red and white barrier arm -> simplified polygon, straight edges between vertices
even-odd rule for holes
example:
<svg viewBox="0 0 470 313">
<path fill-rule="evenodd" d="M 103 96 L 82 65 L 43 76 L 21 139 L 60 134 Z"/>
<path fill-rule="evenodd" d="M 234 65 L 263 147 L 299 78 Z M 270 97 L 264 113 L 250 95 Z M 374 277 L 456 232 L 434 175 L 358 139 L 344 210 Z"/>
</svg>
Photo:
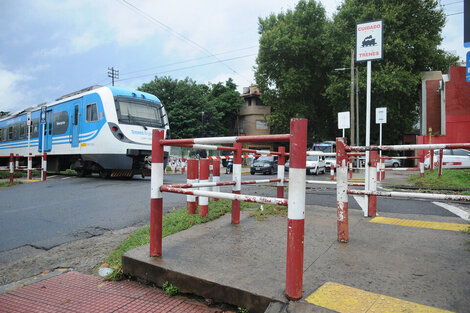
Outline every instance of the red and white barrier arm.
<svg viewBox="0 0 470 313">
<path fill-rule="evenodd" d="M 178 146 L 184 147 L 197 149 L 208 150 L 227 151 L 234 151 L 234 149 L 233 147 L 221 146 L 210 145 L 198 144 L 183 144 Z"/>
<path fill-rule="evenodd" d="M 307 151 L 307 155 L 310 156 L 336 156 L 336 153 L 332 152 L 313 151 Z"/>
<path fill-rule="evenodd" d="M 268 183 L 280 182 L 280 179 L 278 178 L 276 179 L 271 179 L 255 180 L 241 181 L 241 185 L 255 184 Z"/>
<path fill-rule="evenodd" d="M 216 197 L 222 199 L 226 199 L 234 201 L 242 201 L 249 202 L 270 204 L 281 205 L 287 205 L 287 199 L 283 199 L 267 197 L 247 195 L 237 194 L 231 193 L 217 192 L 202 190 L 194 190 L 179 188 L 175 188 L 168 185 L 161 186 L 161 191 L 164 192 L 176 193 L 189 195 L 193 195 L 201 197 Z"/>
<path fill-rule="evenodd" d="M 152 153 L 151 176 L 151 193 L 150 216 L 150 257 L 162 256 L 162 224 L 163 204 L 162 193 L 160 189 L 163 184 L 164 151 L 163 146 L 160 142 L 164 137 L 164 131 L 162 130 L 154 129 L 152 137 Z"/>
<path fill-rule="evenodd" d="M 191 138 L 193 139 L 170 139 L 160 140 L 160 144 L 165 145 L 172 146 L 176 146 L 196 144 L 206 144 L 210 145 L 217 144 L 227 144 L 242 143 L 265 142 L 284 142 L 289 141 L 290 134 L 281 134 L 277 135 L 264 135 L 242 136 L 220 137 Z"/>
<path fill-rule="evenodd" d="M 384 197 L 410 198 L 416 198 L 436 200 L 440 200 L 463 201 L 470 201 L 470 196 L 457 195 L 435 194 L 419 193 L 397 192 L 392 192 L 374 191 L 376 192 L 362 190 L 358 190 L 348 189 L 347 192 L 348 194 L 363 195 L 372 195 Z"/>
<path fill-rule="evenodd" d="M 347 146 L 346 149 L 348 151 L 370 151 L 374 150 L 393 151 L 401 151 L 422 150 L 426 150 L 449 149 L 456 149 L 461 148 L 466 149 L 470 149 L 470 143 L 455 143 L 451 144 L 425 144 L 403 145 L 392 145 L 386 146 L 387 145 L 378 146 Z"/>
<path fill-rule="evenodd" d="M 382 170 L 389 171 L 419 171 L 419 168 L 402 168 L 398 167 L 396 168 L 385 168 Z"/>
<path fill-rule="evenodd" d="M 236 182 L 232 190 L 232 194 L 241 194 L 241 169 L 242 157 L 241 153 L 242 149 L 242 143 L 235 143 L 234 146 L 236 149 L 233 160 L 232 169 L 232 180 Z M 239 200 L 235 199 L 236 200 L 232 200 L 232 204 L 231 223 L 234 224 L 239 224 L 240 218 L 240 204 Z"/>
<path fill-rule="evenodd" d="M 307 119 L 291 119 L 290 124 L 290 160 L 289 175 L 288 198 L 288 217 L 287 240 L 286 277 L 286 284 L 285 293 L 287 298 L 291 300 L 297 300 L 302 298 L 303 272 L 304 240 L 304 235 L 306 175 L 306 167 Z"/>
</svg>

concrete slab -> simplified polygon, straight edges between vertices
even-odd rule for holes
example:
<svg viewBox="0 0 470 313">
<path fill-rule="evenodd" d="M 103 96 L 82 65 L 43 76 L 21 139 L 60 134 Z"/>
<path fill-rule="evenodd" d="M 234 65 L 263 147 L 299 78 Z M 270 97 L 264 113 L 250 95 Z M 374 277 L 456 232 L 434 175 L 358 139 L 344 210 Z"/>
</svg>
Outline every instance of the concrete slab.
<svg viewBox="0 0 470 313">
<path fill-rule="evenodd" d="M 465 240 L 468 235 L 458 232 L 369 223 L 359 210 L 351 210 L 349 215 L 350 243 L 344 244 L 336 242 L 336 208 L 317 206 L 306 206 L 303 297 L 307 297 L 325 283 L 329 281 L 426 305 L 458 312 L 465 312 L 470 306 L 470 261 L 468 247 Z M 290 304 L 284 296 L 285 276 L 287 218 L 273 217 L 261 222 L 247 217 L 248 212 L 242 212 L 240 225 L 231 225 L 229 214 L 213 222 L 195 226 L 187 230 L 163 239 L 163 257 L 150 259 L 148 245 L 133 250 L 123 255 L 123 271 L 135 277 L 161 285 L 167 280 L 178 287 L 182 293 L 192 293 L 214 300 L 244 307 L 253 312 L 264 312 L 272 301 L 268 312 L 289 312 L 293 310 L 305 312 L 328 312 L 328 310 L 309 304 L 303 300 Z M 387 214 L 380 216 L 446 222 L 462 223 L 462 219 L 451 217 Z"/>
</svg>

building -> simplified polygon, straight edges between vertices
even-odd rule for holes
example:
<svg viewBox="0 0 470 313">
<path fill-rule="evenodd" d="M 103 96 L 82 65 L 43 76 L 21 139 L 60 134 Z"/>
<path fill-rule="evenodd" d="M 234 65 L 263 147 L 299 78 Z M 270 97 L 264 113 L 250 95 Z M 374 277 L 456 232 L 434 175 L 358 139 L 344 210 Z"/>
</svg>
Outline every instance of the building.
<svg viewBox="0 0 470 313">
<path fill-rule="evenodd" d="M 240 110 L 239 114 L 238 129 L 239 135 L 266 135 L 270 134 L 270 127 L 268 118 L 271 113 L 271 107 L 267 105 L 264 105 L 260 98 L 261 94 L 256 86 L 249 87 L 244 87 L 242 96 L 244 99 L 244 104 Z M 251 143 L 243 145 L 244 148 L 256 149 L 267 149 L 272 150 L 274 144 L 270 143 Z"/>
</svg>

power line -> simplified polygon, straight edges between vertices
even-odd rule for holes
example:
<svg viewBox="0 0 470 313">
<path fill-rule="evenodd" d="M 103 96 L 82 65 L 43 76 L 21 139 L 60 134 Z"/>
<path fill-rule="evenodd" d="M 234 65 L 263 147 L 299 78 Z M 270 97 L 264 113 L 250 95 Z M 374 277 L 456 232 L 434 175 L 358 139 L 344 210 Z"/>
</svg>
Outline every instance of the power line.
<svg viewBox="0 0 470 313">
<path fill-rule="evenodd" d="M 114 86 L 114 83 L 115 79 L 119 79 L 119 70 L 114 69 L 114 67 L 109 68 L 108 66 L 108 77 L 112 78 L 112 86 Z"/>
<path fill-rule="evenodd" d="M 465 12 L 457 12 L 459 13 L 448 14 L 445 16 L 450 16 L 462 14 Z"/>
<path fill-rule="evenodd" d="M 456 4 L 463 4 L 463 1 L 455 1 L 457 2 L 446 3 L 440 4 L 443 6 L 451 5 Z"/>
<path fill-rule="evenodd" d="M 206 53 L 210 56 L 214 57 L 217 61 L 225 66 L 234 73 L 245 79 L 248 81 L 250 80 L 239 73 L 234 69 L 226 64 L 216 56 L 208 50 L 196 42 L 175 31 L 169 26 L 152 16 L 146 13 L 131 3 L 126 0 L 121 0 L 124 5 L 129 8 L 133 10 L 144 17 L 151 22 L 161 27 L 165 30 L 174 35 L 180 39 L 186 42 L 195 46 Z"/>
<path fill-rule="evenodd" d="M 173 72 L 182 70 L 195 68 L 205 66 L 222 62 L 230 61 L 234 60 L 248 57 L 258 55 L 256 54 L 247 54 L 249 55 L 245 55 L 226 59 L 200 64 L 185 67 L 173 69 L 156 73 L 140 75 L 121 79 L 119 80 L 122 81 L 129 80 L 144 77 L 158 75 Z"/>
</svg>

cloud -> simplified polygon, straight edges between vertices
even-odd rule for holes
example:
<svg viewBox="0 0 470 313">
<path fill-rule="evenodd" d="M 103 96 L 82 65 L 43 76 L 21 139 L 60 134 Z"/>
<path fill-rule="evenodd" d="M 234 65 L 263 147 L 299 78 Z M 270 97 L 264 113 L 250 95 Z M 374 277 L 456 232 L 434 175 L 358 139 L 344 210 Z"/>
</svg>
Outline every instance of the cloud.
<svg viewBox="0 0 470 313">
<path fill-rule="evenodd" d="M 2 105 L 0 110 L 5 111 L 15 111 L 19 110 L 24 107 L 25 103 L 31 102 L 31 96 L 26 87 L 24 87 L 24 83 L 33 79 L 33 77 L 17 72 L 10 71 L 5 68 L 1 63 L 0 65 L 0 102 Z"/>
</svg>

